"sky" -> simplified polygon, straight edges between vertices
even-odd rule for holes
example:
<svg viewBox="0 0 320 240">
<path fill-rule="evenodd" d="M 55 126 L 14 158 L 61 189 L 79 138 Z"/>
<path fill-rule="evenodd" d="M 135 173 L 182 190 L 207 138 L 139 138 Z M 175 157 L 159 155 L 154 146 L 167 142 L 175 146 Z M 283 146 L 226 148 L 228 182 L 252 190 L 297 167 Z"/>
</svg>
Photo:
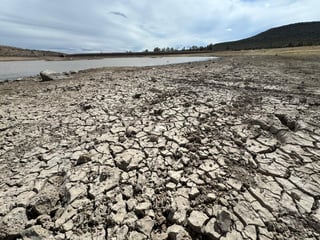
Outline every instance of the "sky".
<svg viewBox="0 0 320 240">
<path fill-rule="evenodd" d="M 69 0 L 0 0 L 0 45 L 13 46 L 32 49 L 51 50 L 69 53 L 92 52 L 116 52 L 152 50 L 156 47 L 171 47 L 181 49 L 182 47 L 203 46 L 213 43 L 236 40 L 252 36 L 273 27 L 299 22 L 312 21 L 320 21 L 320 0 L 314 0 L 181 0 Z"/>
</svg>

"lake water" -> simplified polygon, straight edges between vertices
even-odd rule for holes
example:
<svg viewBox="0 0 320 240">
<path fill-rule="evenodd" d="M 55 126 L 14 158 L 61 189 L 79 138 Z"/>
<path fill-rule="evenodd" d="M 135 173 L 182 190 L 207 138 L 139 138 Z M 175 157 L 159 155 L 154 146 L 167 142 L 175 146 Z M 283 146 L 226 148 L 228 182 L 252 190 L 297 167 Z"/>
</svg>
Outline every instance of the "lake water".
<svg viewBox="0 0 320 240">
<path fill-rule="evenodd" d="M 56 61 L 47 61 L 43 60 L 33 61 L 16 61 L 0 62 L 0 81 L 7 80 L 11 80 L 29 76 L 34 76 L 40 73 L 40 71 L 48 69 L 57 72 L 65 72 L 73 70 L 77 71 L 82 70 L 93 68 L 110 67 L 131 67 L 152 66 L 182 63 L 200 61 L 204 61 L 212 59 L 215 59 L 215 57 L 129 57 L 125 58 L 109 58 L 89 60 Z"/>
</svg>

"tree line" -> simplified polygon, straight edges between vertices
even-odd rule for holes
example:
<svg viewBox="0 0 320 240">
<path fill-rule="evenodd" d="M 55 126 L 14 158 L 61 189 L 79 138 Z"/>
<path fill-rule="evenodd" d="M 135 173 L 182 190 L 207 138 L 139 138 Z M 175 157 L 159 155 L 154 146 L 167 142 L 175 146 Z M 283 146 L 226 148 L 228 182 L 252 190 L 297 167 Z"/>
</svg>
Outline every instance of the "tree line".
<svg viewBox="0 0 320 240">
<path fill-rule="evenodd" d="M 152 50 L 151 51 L 147 49 L 143 52 L 149 53 L 147 52 L 162 53 L 178 52 L 193 51 L 200 51 L 213 50 L 213 44 L 210 44 L 206 46 L 198 46 L 194 45 L 190 47 L 184 47 L 180 49 L 175 48 L 171 47 L 167 47 L 159 48 L 161 47 L 156 47 Z"/>
</svg>

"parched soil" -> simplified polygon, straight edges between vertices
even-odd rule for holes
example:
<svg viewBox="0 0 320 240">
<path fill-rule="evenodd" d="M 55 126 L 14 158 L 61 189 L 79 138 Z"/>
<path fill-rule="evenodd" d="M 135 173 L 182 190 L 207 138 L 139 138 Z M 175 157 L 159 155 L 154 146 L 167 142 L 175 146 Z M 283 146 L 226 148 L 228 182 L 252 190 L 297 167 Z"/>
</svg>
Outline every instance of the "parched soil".
<svg viewBox="0 0 320 240">
<path fill-rule="evenodd" d="M 41 82 L 31 80 L 0 83 L 0 239 L 210 239 L 241 239 L 260 240 L 283 239 L 320 239 L 320 62 L 318 58 L 309 58 L 270 56 L 230 56 L 215 61 L 146 68 L 110 69 L 81 72 L 65 80 Z"/>
</svg>

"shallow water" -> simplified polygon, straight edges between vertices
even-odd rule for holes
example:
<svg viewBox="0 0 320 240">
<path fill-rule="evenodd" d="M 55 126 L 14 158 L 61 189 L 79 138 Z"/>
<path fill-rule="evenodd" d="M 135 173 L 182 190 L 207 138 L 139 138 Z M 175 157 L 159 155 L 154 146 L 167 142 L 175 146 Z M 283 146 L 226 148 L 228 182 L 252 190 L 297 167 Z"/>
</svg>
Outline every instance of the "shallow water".
<svg viewBox="0 0 320 240">
<path fill-rule="evenodd" d="M 16 61 L 0 62 L 0 81 L 17 79 L 22 77 L 33 76 L 37 75 L 40 71 L 48 69 L 57 72 L 64 72 L 73 70 L 77 71 L 82 70 L 93 68 L 110 67 L 131 67 L 152 66 L 172 64 L 191 62 L 200 61 L 204 61 L 216 58 L 214 57 L 129 57 L 131 58 L 109 58 L 89 60 L 56 61 L 47 61 L 43 60 L 33 61 Z"/>
</svg>

